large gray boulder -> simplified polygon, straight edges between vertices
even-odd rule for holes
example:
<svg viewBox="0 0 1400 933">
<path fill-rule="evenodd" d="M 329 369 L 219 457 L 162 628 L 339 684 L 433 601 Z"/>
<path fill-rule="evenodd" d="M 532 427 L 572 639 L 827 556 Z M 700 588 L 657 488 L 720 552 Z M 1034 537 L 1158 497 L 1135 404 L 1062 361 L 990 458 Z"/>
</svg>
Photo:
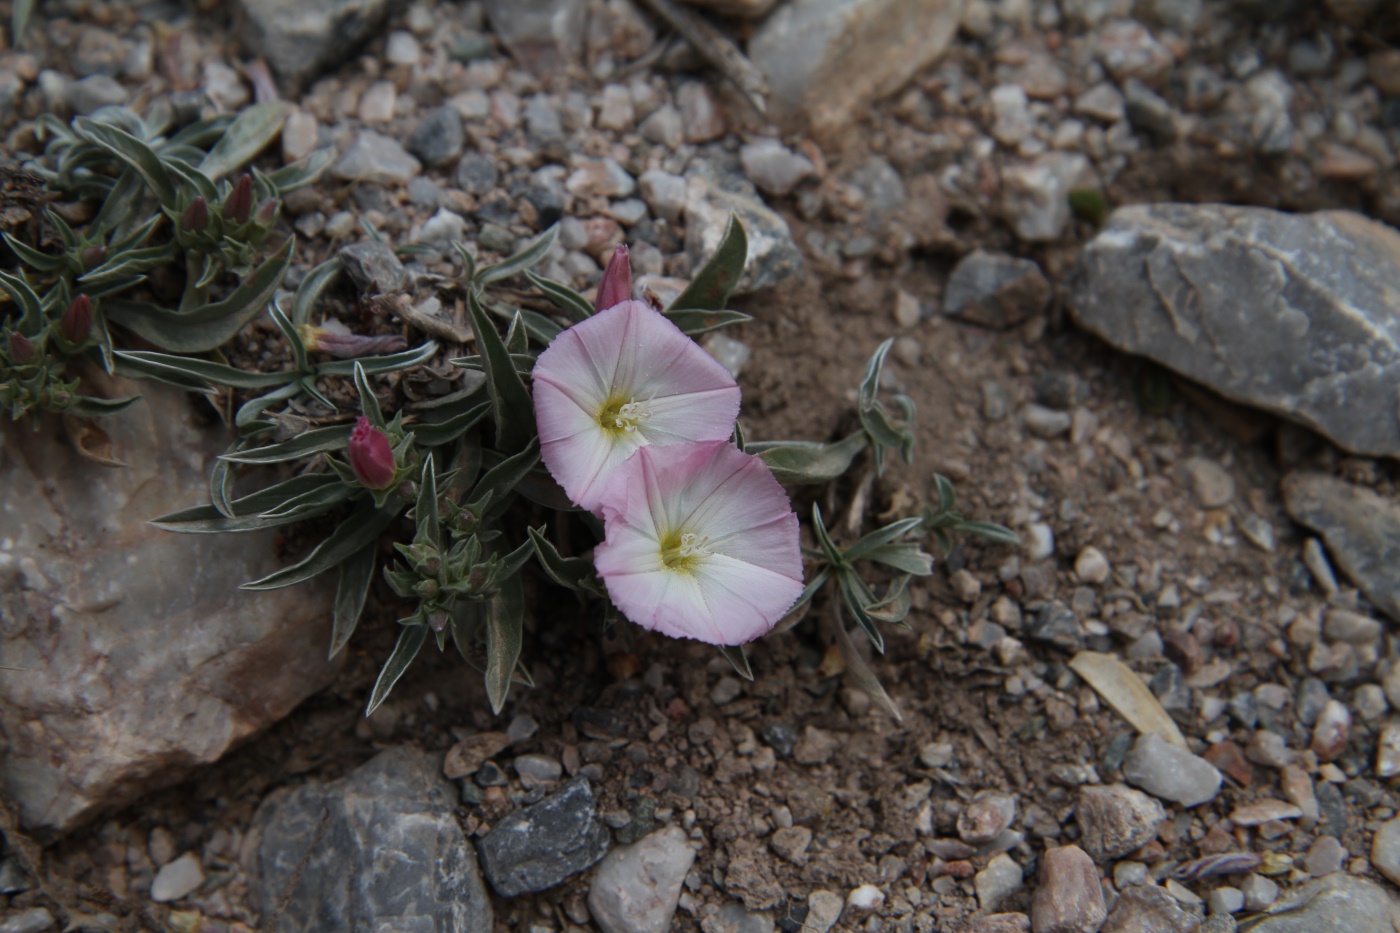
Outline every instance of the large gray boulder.
<svg viewBox="0 0 1400 933">
<path fill-rule="evenodd" d="M 101 812 L 127 803 L 143 793 L 175 783 L 280 718 L 332 679 L 339 665 L 325 658 L 330 636 L 330 588 L 320 582 L 269 592 L 239 591 L 238 586 L 280 567 L 272 532 L 238 535 L 177 535 L 147 525 L 149 519 L 208 500 L 206 473 L 228 436 L 199 422 L 188 395 L 152 384 L 111 386 L 114 395 L 142 393 L 145 401 L 100 423 L 124 468 L 102 467 L 79 456 L 58 419 L 50 417 L 39 430 L 0 418 L 0 515 L 0 745 L 0 794 L 17 804 L 23 826 L 45 839 L 63 833 Z"/>
<path fill-rule="evenodd" d="M 1084 251 L 1069 301 L 1076 322 L 1124 351 L 1146 356 L 1236 401 L 1263 408 L 1313 428 L 1342 447 L 1360 454 L 1400 456 L 1400 232 L 1356 214 L 1337 210 L 1297 216 L 1265 209 L 1214 205 L 1157 204 L 1120 208 Z"/>
</svg>

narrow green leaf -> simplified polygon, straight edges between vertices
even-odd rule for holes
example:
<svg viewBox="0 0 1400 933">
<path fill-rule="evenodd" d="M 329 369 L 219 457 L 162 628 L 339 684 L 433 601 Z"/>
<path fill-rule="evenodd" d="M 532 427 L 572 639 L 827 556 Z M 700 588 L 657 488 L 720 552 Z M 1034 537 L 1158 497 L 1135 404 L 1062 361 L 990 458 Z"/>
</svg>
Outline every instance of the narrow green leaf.
<svg viewBox="0 0 1400 933">
<path fill-rule="evenodd" d="M 954 486 L 945 476 L 935 473 L 934 478 L 937 496 L 939 503 L 939 510 L 943 512 L 952 512 L 956 505 L 956 495 Z"/>
<path fill-rule="evenodd" d="M 866 607 L 866 611 L 870 616 L 878 621 L 902 626 L 912 607 L 912 601 L 907 589 L 911 576 L 903 573 L 889 583 L 885 595 L 877 602 Z"/>
<path fill-rule="evenodd" d="M 720 653 L 728 660 L 740 677 L 752 683 L 754 676 L 743 644 L 738 646 L 719 646 Z"/>
<path fill-rule="evenodd" d="M 343 271 L 343 266 L 339 258 L 333 257 L 316 266 L 299 284 L 294 295 L 290 317 L 294 324 L 307 325 L 311 323 L 314 310 L 324 294 L 339 281 Z"/>
<path fill-rule="evenodd" d="M 336 154 L 334 146 L 327 146 L 315 150 L 298 160 L 273 171 L 267 176 L 269 181 L 281 196 L 312 183 L 333 163 Z"/>
<path fill-rule="evenodd" d="M 537 264 L 551 249 L 558 235 L 558 225 L 556 224 L 545 231 L 523 250 L 498 263 L 481 268 L 477 272 L 473 281 L 478 285 L 484 285 L 513 276 Z"/>
<path fill-rule="evenodd" d="M 433 456 L 429 455 L 423 458 L 423 462 L 418 493 L 415 505 L 414 518 L 416 528 L 414 542 L 438 546 L 441 540 L 438 501 L 438 490 Z"/>
<path fill-rule="evenodd" d="M 162 157 L 166 167 L 193 188 L 197 195 L 204 198 L 209 205 L 213 206 L 218 204 L 218 193 L 214 181 L 192 165 L 171 157 L 174 153 L 162 152 Z M 194 157 L 197 159 L 203 154 L 198 150 L 193 150 Z"/>
<path fill-rule="evenodd" d="M 687 335 L 696 336 L 732 325 L 752 321 L 752 316 L 744 313 L 730 310 L 711 311 L 698 309 L 685 308 L 665 311 L 665 316 L 680 328 Z"/>
<path fill-rule="evenodd" d="M 381 430 L 385 429 L 385 420 L 377 398 L 370 385 L 363 366 L 356 360 L 353 370 L 354 381 L 359 397 L 362 414 L 377 428 Z"/>
<path fill-rule="evenodd" d="M 887 544 L 869 549 L 861 558 L 874 561 L 915 576 L 926 576 L 932 573 L 934 558 L 920 549 L 917 544 L 911 543 L 902 544 Z"/>
<path fill-rule="evenodd" d="M 148 351 L 118 351 L 113 354 L 120 375 L 131 378 L 150 378 L 186 387 L 193 381 L 205 388 L 216 385 L 248 389 L 258 389 L 275 387 L 295 380 L 299 375 L 295 372 L 262 373 L 242 370 L 226 364 L 198 358 Z"/>
<path fill-rule="evenodd" d="M 584 590 L 601 595 L 596 579 L 595 569 L 592 563 L 584 558 L 576 557 L 564 558 L 545 536 L 543 529 L 528 528 L 527 530 L 541 565 L 545 570 L 548 576 L 560 585 L 573 590 Z"/>
<path fill-rule="evenodd" d="M 280 308 L 275 297 L 273 301 L 268 307 L 269 314 L 291 349 L 295 369 L 298 373 L 307 374 L 311 372 L 306 346 L 302 339 L 300 334 Z"/>
<path fill-rule="evenodd" d="M 158 247 L 130 250 L 118 254 L 108 261 L 79 277 L 76 281 L 85 292 L 128 279 L 139 277 L 152 270 L 170 265 L 176 258 L 177 247 L 173 242 Z"/>
<path fill-rule="evenodd" d="M 64 262 L 63 256 L 56 256 L 45 253 L 26 244 L 12 236 L 7 232 L 3 232 L 3 237 L 5 242 L 22 262 L 38 271 L 45 272 L 51 272 L 61 267 Z"/>
<path fill-rule="evenodd" d="M 872 550 L 896 541 L 918 528 L 923 523 L 920 517 L 911 517 L 896 521 L 866 534 L 844 551 L 846 558 L 852 561 L 866 557 Z"/>
<path fill-rule="evenodd" d="M 489 494 L 492 504 L 488 510 L 488 518 L 502 512 L 509 503 L 509 494 L 539 461 L 539 437 L 532 437 L 524 450 L 502 460 L 483 475 L 471 492 L 470 499 L 477 500 Z"/>
<path fill-rule="evenodd" d="M 97 417 L 111 415 L 126 410 L 141 400 L 141 395 L 118 399 L 107 399 L 85 396 L 81 396 L 65 410 L 74 415 L 85 417 Z"/>
<path fill-rule="evenodd" d="M 819 505 L 814 502 L 812 508 L 812 524 L 815 535 L 822 550 L 833 567 L 838 568 L 846 567 L 847 563 L 844 557 L 832 540 L 824 523 Z"/>
<path fill-rule="evenodd" d="M 191 507 L 151 520 L 150 524 L 168 531 L 183 533 L 217 533 L 258 530 L 301 519 L 297 516 L 275 521 L 264 520 L 261 515 L 291 498 L 297 497 L 315 489 L 341 484 L 333 474 L 317 473 L 296 476 L 228 503 L 230 510 L 235 517 L 228 518 L 212 505 Z"/>
<path fill-rule="evenodd" d="M 459 241 L 453 241 L 452 246 L 459 256 L 464 265 L 463 282 L 469 285 L 474 279 L 476 274 L 476 259 L 466 244 Z"/>
<path fill-rule="evenodd" d="M 870 638 L 872 645 L 880 653 L 884 654 L 884 640 L 874 618 L 869 615 L 866 607 L 876 602 L 868 587 L 852 570 L 842 570 L 837 573 L 838 586 L 846 606 Z"/>
<path fill-rule="evenodd" d="M 372 715 L 388 696 L 393 687 L 402 676 L 420 651 L 427 639 L 429 628 L 425 625 L 406 625 L 400 635 L 373 688 L 365 714 L 366 718 Z"/>
<path fill-rule="evenodd" d="M 27 30 L 28 23 L 37 4 L 37 0 L 14 0 L 11 21 L 11 43 L 15 46 L 21 45 Z"/>
<path fill-rule="evenodd" d="M 341 564 L 336 595 L 333 608 L 333 629 L 328 658 L 334 658 L 344 647 L 353 633 L 362 614 L 374 573 L 377 554 L 377 543 L 371 543 Z"/>
<path fill-rule="evenodd" d="M 835 443 L 827 444 L 804 442 L 750 442 L 744 449 L 761 457 L 779 481 L 785 485 L 824 484 L 833 481 L 846 473 L 857 455 L 867 446 L 866 434 L 858 431 Z"/>
<path fill-rule="evenodd" d="M 976 535 L 995 542 L 1013 545 L 1019 545 L 1021 541 L 1020 536 L 1009 528 L 999 524 L 980 521 L 963 521 L 952 526 L 952 530 L 962 533 Z"/>
<path fill-rule="evenodd" d="M 746 266 L 748 255 L 747 237 L 743 225 L 732 212 L 724 233 L 715 251 L 692 280 L 690 284 L 672 304 L 672 308 L 720 311 L 724 309 Z"/>
<path fill-rule="evenodd" d="M 858 402 L 858 407 L 863 410 L 869 410 L 876 404 L 881 373 L 887 355 L 894 343 L 894 339 L 890 338 L 880 344 L 867 363 L 863 379 L 859 387 Z"/>
<path fill-rule="evenodd" d="M 398 510 L 377 510 L 367 503 L 344 521 L 303 560 L 258 580 L 243 584 L 239 588 L 253 590 L 265 590 L 279 588 L 303 582 L 337 565 L 374 541 L 399 514 Z"/>
<path fill-rule="evenodd" d="M 510 576 L 504 581 L 500 590 L 493 599 L 487 612 L 486 669 L 486 686 L 493 713 L 499 714 L 505 705 L 514 672 L 519 661 L 523 638 L 523 587 L 519 576 Z"/>
<path fill-rule="evenodd" d="M 368 375 L 382 374 L 408 369 L 421 364 L 432 358 L 440 348 L 436 342 L 429 341 L 418 347 L 393 354 L 362 357 L 352 360 L 335 360 L 319 363 L 315 368 L 317 375 L 352 375 L 357 364 Z"/>
<path fill-rule="evenodd" d="M 523 339 L 527 336 L 546 346 L 563 331 L 562 327 L 543 314 L 527 309 L 518 309 L 492 302 L 488 306 L 488 310 L 511 323 L 506 342 L 513 355 L 524 353 L 528 346 Z M 515 343 L 509 337 L 517 332 L 517 327 L 524 327 Z M 518 317 L 520 324 L 515 324 Z"/>
<path fill-rule="evenodd" d="M 177 194 L 167 166 L 147 144 L 124 130 L 88 117 L 79 117 L 74 122 L 74 127 L 83 138 L 101 147 L 121 161 L 138 174 L 155 195 L 162 205 L 173 210 L 177 207 Z"/>
<path fill-rule="evenodd" d="M 474 289 L 468 289 L 468 304 L 478 347 L 486 367 L 488 389 L 495 409 L 497 447 L 504 451 L 517 451 L 526 447 L 535 436 L 534 412 L 529 393 L 515 367 L 499 334 L 477 300 Z"/>
<path fill-rule="evenodd" d="M 416 443 L 422 447 L 436 447 L 455 441 L 482 421 L 491 410 L 491 402 L 483 402 L 445 421 L 433 423 L 418 423 L 413 426 Z"/>
<path fill-rule="evenodd" d="M 504 341 L 508 352 L 513 356 L 526 354 L 528 350 L 528 333 L 522 321 L 521 311 L 517 310 L 511 317 Z"/>
<path fill-rule="evenodd" d="M 247 437 L 271 429 L 276 426 L 271 422 L 258 419 L 264 410 L 272 406 L 300 394 L 303 390 L 302 382 L 298 381 L 281 386 L 262 396 L 250 400 L 241 405 L 235 414 L 235 427 L 241 437 Z"/>
<path fill-rule="evenodd" d="M 898 723 L 902 723 L 903 718 L 897 706 L 880 683 L 869 664 L 856 648 L 843 623 L 838 617 L 834 626 L 837 644 L 841 654 L 846 663 L 847 672 L 858 687 L 866 693 Z"/>
<path fill-rule="evenodd" d="M 223 460 L 216 460 L 210 474 L 209 485 L 212 504 L 219 513 L 228 518 L 232 518 L 235 514 L 232 509 L 235 476 L 231 464 Z"/>
<path fill-rule="evenodd" d="M 337 425 L 308 431 L 286 441 L 268 446 L 226 453 L 220 458 L 236 463 L 263 465 L 302 459 L 317 454 L 337 451 L 347 447 L 351 430 L 350 425 Z"/>
<path fill-rule="evenodd" d="M 167 140 L 164 147 L 175 147 L 190 146 L 203 150 L 215 144 L 224 134 L 235 119 L 235 113 L 222 113 L 214 116 L 196 121 L 183 127 Z"/>
<path fill-rule="evenodd" d="M 565 285 L 539 275 L 531 271 L 525 271 L 525 278 L 542 291 L 547 299 L 562 311 L 574 322 L 582 322 L 594 313 L 593 305 L 579 293 Z"/>
<path fill-rule="evenodd" d="M 216 180 L 236 172 L 254 158 L 280 133 L 290 106 L 283 101 L 266 101 L 243 109 L 228 129 L 200 163 L 199 170 L 211 179 Z"/>
<path fill-rule="evenodd" d="M 292 237 L 272 256 L 265 261 L 226 299 L 184 312 L 173 311 L 150 304 L 117 300 L 106 303 L 105 311 L 110 318 L 153 344 L 177 353 L 200 353 L 215 349 L 228 341 L 269 304 L 290 262 L 294 244 Z"/>
<path fill-rule="evenodd" d="M 292 497 L 262 513 L 258 517 L 266 519 L 296 518 L 304 520 L 327 512 L 358 494 L 360 490 L 342 483 L 323 485 Z"/>
<path fill-rule="evenodd" d="M 42 325 L 43 321 L 42 303 L 39 297 L 22 277 L 13 275 L 0 270 L 0 286 L 21 309 L 19 329 L 27 335 L 34 335 Z"/>
</svg>

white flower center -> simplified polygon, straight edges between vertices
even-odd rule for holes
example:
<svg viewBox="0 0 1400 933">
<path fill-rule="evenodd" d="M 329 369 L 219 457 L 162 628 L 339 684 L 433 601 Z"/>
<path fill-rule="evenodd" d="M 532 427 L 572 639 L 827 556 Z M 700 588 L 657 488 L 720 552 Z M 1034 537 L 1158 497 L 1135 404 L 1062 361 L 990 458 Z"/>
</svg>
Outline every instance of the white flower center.
<svg viewBox="0 0 1400 933">
<path fill-rule="evenodd" d="M 649 419 L 652 413 L 645 402 L 639 402 L 633 398 L 625 403 L 612 402 L 604 407 L 599 417 L 599 422 L 602 427 L 616 431 L 635 433 L 643 422 Z"/>
<path fill-rule="evenodd" d="M 708 535 L 699 535 L 695 533 L 683 533 L 678 536 L 673 533 L 664 537 L 661 543 L 661 556 L 665 565 L 673 570 L 692 571 L 702 559 L 712 556 L 713 552 L 710 548 L 710 539 Z"/>
</svg>

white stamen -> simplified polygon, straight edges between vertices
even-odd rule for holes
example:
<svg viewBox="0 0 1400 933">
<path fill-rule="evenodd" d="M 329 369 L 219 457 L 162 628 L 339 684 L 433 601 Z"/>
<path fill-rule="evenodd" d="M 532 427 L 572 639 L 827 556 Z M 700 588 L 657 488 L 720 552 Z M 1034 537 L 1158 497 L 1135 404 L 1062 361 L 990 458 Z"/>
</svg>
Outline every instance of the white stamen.
<svg viewBox="0 0 1400 933">
<path fill-rule="evenodd" d="M 640 423 L 650 418 L 651 412 L 634 398 L 628 402 L 622 405 L 618 410 L 617 416 L 614 420 L 614 426 L 627 432 L 635 433 Z"/>
<path fill-rule="evenodd" d="M 684 533 L 681 537 L 681 541 L 679 549 L 679 556 L 683 558 L 711 556 L 713 552 L 709 549 L 710 540 L 708 535 L 698 536 L 694 533 Z"/>
</svg>

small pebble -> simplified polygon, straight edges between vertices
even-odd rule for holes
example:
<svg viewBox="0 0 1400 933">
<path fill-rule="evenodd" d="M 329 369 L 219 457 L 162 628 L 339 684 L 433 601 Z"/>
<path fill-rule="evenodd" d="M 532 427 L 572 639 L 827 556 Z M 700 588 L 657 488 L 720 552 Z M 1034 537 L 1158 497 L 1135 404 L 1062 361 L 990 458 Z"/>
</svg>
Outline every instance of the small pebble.
<svg viewBox="0 0 1400 933">
<path fill-rule="evenodd" d="M 1244 908 L 1250 911 L 1262 911 L 1268 908 L 1277 900 L 1279 893 L 1279 887 L 1274 881 L 1260 874 L 1252 873 L 1244 881 L 1241 886 L 1241 891 L 1244 897 Z"/>
<path fill-rule="evenodd" d="M 1244 907 L 1245 899 L 1243 892 L 1238 889 L 1229 886 L 1217 888 L 1210 893 L 1207 901 L 1209 913 L 1214 915 L 1239 913 Z"/>
<path fill-rule="evenodd" d="M 1092 584 L 1102 584 L 1108 580 L 1111 572 L 1109 563 L 1102 553 L 1097 548 L 1090 546 L 1085 548 L 1080 552 L 1075 561 L 1075 573 L 1082 582 Z"/>
<path fill-rule="evenodd" d="M 150 895 L 153 901 L 166 902 L 178 900 L 191 894 L 204 882 L 205 878 L 200 862 L 193 853 L 186 853 L 162 867 L 156 874 L 151 886 Z"/>
<path fill-rule="evenodd" d="M 847 906 L 851 909 L 864 912 L 877 910 L 885 903 L 886 897 L 883 891 L 873 885 L 866 884 L 858 887 L 851 891 L 847 898 Z"/>
<path fill-rule="evenodd" d="M 1036 522 L 1028 526 L 1026 530 L 1026 555 L 1032 561 L 1046 560 L 1055 554 L 1055 537 L 1051 526 L 1042 522 Z"/>
</svg>

